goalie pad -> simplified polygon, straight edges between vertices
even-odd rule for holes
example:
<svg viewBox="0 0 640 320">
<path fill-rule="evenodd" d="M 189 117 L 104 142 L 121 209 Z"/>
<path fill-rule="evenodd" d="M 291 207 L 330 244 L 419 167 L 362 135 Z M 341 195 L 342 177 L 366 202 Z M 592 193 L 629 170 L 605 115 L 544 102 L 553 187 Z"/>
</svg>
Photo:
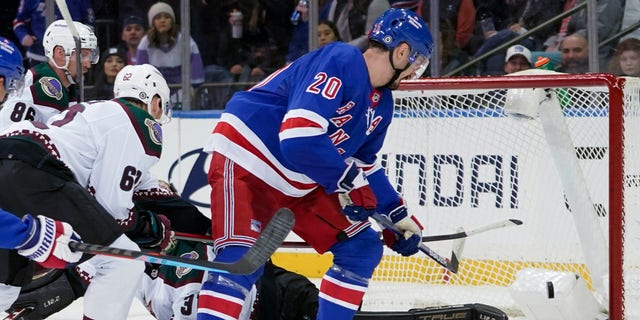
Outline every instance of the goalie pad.
<svg viewBox="0 0 640 320">
<path fill-rule="evenodd" d="M 539 320 L 597 319 L 600 315 L 599 304 L 581 277 L 577 274 L 570 272 L 561 272 L 549 270 L 528 268 L 516 272 L 516 279 L 508 288 L 510 294 L 523 311 L 527 319 Z"/>
<path fill-rule="evenodd" d="M 70 270 L 64 269 L 43 269 L 42 271 L 35 274 L 34 279 L 29 285 L 23 287 L 18 298 L 8 311 L 10 313 L 15 310 L 25 308 L 33 308 L 26 319 L 42 319 L 47 317 L 64 309 L 79 297 L 83 295 L 85 288 L 74 279 L 70 280 L 69 274 Z"/>
<path fill-rule="evenodd" d="M 429 307 L 420 309 L 411 309 L 405 312 L 399 311 L 392 312 L 370 311 L 360 311 L 356 313 L 354 320 L 373 320 L 377 319 L 394 320 L 426 320 L 445 319 L 468 320 L 508 320 L 507 314 L 499 309 L 488 305 L 477 303 L 469 304 Z"/>
</svg>

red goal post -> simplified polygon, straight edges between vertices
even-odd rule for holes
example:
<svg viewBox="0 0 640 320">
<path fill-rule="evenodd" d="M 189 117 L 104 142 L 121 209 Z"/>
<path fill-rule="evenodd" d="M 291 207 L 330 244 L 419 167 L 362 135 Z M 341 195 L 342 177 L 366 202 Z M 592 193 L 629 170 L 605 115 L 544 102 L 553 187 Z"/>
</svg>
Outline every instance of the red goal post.
<svg viewBox="0 0 640 320">
<path fill-rule="evenodd" d="M 485 303 L 505 309 L 516 316 L 522 313 L 509 297 L 488 297 L 490 289 L 503 290 L 513 282 L 517 271 L 530 267 L 573 272 L 583 277 L 592 291 L 603 298 L 611 319 L 628 319 L 630 314 L 640 313 L 629 301 L 640 296 L 636 273 L 640 268 L 638 243 L 640 218 L 625 219 L 625 214 L 640 215 L 640 141 L 640 83 L 638 79 L 616 77 L 609 74 L 542 74 L 534 72 L 515 76 L 434 78 L 403 82 L 395 92 L 396 114 L 382 152 L 382 160 L 392 181 L 406 198 L 410 210 L 426 225 L 426 235 L 454 232 L 459 225 L 468 230 L 480 225 L 509 218 L 522 219 L 524 226 L 489 232 L 468 238 L 460 259 L 460 271 L 455 275 L 444 271 L 424 256 L 403 258 L 386 251 L 365 298 L 363 309 L 389 309 L 380 305 L 398 283 L 407 284 L 414 295 L 397 303 L 398 309 L 452 303 Z M 508 116 L 503 107 L 509 103 L 519 104 L 539 98 L 534 88 L 551 89 L 560 101 L 561 111 L 553 115 L 524 119 Z M 429 243 L 444 257 L 451 251 L 451 243 Z M 561 141 L 555 139 L 565 133 L 569 139 Z M 480 293 L 460 294 L 476 290 Z"/>
</svg>

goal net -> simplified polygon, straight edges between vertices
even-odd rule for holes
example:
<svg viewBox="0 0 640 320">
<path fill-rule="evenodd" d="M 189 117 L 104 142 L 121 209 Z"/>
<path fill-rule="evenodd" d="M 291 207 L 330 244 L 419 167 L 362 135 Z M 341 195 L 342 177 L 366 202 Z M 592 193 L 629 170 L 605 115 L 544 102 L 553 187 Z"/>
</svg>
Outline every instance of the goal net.
<svg viewBox="0 0 640 320">
<path fill-rule="evenodd" d="M 605 74 L 539 74 L 534 70 L 529 74 L 501 77 L 424 79 L 404 83 L 395 93 L 396 115 L 380 156 L 391 180 L 405 197 L 411 213 L 417 216 L 425 227 L 424 235 L 455 233 L 460 226 L 466 231 L 504 219 L 520 219 L 523 225 L 497 229 L 468 237 L 461 253 L 458 274 L 450 273 L 421 253 L 405 258 L 387 249 L 363 302 L 363 310 L 406 310 L 410 308 L 462 303 L 483 303 L 498 307 L 514 317 L 522 316 L 522 309 L 507 292 L 520 269 L 533 268 L 572 272 L 582 277 L 591 291 L 602 300 L 612 319 L 639 317 L 640 284 L 640 195 L 640 80 L 630 78 L 618 78 Z M 426 242 L 433 250 L 446 257 L 452 252 L 452 241 Z M 541 102 L 552 97 L 557 104 Z"/>
</svg>

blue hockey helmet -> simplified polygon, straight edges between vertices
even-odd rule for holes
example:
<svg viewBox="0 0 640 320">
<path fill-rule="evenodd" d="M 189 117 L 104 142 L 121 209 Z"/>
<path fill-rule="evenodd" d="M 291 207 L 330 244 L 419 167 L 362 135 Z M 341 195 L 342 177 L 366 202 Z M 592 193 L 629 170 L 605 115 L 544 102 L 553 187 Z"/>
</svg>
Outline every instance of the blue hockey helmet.
<svg viewBox="0 0 640 320">
<path fill-rule="evenodd" d="M 8 91 L 19 89 L 25 69 L 23 65 L 23 58 L 21 53 L 17 46 L 12 42 L 4 37 L 0 37 L 0 76 L 3 76 L 5 80 L 5 89 Z"/>
<path fill-rule="evenodd" d="M 408 44 L 411 48 L 411 53 L 409 61 L 413 70 L 416 70 L 416 77 L 419 77 L 428 65 L 433 48 L 433 42 L 431 34 L 423 19 L 414 12 L 410 10 L 397 8 L 391 8 L 386 11 L 375 21 L 369 35 L 369 40 L 378 42 L 390 50 L 392 50 L 403 42 Z"/>
</svg>

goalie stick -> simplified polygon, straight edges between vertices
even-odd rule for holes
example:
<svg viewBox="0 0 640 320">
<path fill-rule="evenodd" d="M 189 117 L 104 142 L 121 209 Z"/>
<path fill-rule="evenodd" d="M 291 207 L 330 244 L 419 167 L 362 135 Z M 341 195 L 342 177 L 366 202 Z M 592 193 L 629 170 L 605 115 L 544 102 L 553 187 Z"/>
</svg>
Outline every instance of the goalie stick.
<svg viewBox="0 0 640 320">
<path fill-rule="evenodd" d="M 55 0 L 55 1 L 62 16 L 71 32 L 73 38 L 75 43 L 76 48 L 75 52 L 76 58 L 76 80 L 78 83 L 79 94 L 80 94 L 78 102 L 84 102 L 84 86 L 82 68 L 82 62 L 81 41 L 79 33 L 74 24 L 69 10 L 66 3 L 66 0 Z"/>
<path fill-rule="evenodd" d="M 454 245 L 454 249 L 452 251 L 451 258 L 449 259 L 443 257 L 431 249 L 423 243 L 420 244 L 419 249 L 421 251 L 436 262 L 446 269 L 450 271 L 455 274 L 458 270 L 459 264 L 458 255 L 463 246 L 463 241 L 462 243 Z M 371 217 L 383 227 L 388 229 L 392 231 L 398 235 L 403 236 L 401 231 L 390 221 L 378 213 L 374 213 Z"/>
<path fill-rule="evenodd" d="M 32 314 L 35 312 L 35 307 L 31 306 L 27 307 L 24 307 L 18 308 L 12 311 L 3 317 L 3 320 L 28 320 L 39 319 L 40 317 Z"/>
<path fill-rule="evenodd" d="M 152 251 L 147 250 L 135 251 L 84 243 L 72 242 L 68 244 L 73 250 L 96 255 L 96 254 L 128 259 L 139 260 L 151 263 L 180 267 L 188 267 L 199 270 L 246 275 L 251 274 L 266 262 L 270 257 L 280 246 L 291 230 L 295 221 L 293 213 L 288 208 L 281 208 L 276 212 L 274 216 L 262 232 L 252 247 L 238 260 L 232 263 L 228 263 L 203 260 L 193 260 L 167 255 Z"/>
<path fill-rule="evenodd" d="M 517 219 L 508 219 L 499 221 L 479 227 L 473 229 L 465 232 L 464 230 L 453 233 L 436 235 L 424 236 L 422 238 L 422 242 L 430 242 L 452 240 L 463 238 L 493 230 L 511 226 L 521 225 L 523 222 Z M 201 242 L 210 245 L 214 244 L 210 236 L 180 232 L 175 232 L 175 237 L 180 240 L 195 241 Z M 307 243 L 295 241 L 284 241 L 282 247 L 288 248 L 306 248 L 310 247 Z"/>
</svg>

